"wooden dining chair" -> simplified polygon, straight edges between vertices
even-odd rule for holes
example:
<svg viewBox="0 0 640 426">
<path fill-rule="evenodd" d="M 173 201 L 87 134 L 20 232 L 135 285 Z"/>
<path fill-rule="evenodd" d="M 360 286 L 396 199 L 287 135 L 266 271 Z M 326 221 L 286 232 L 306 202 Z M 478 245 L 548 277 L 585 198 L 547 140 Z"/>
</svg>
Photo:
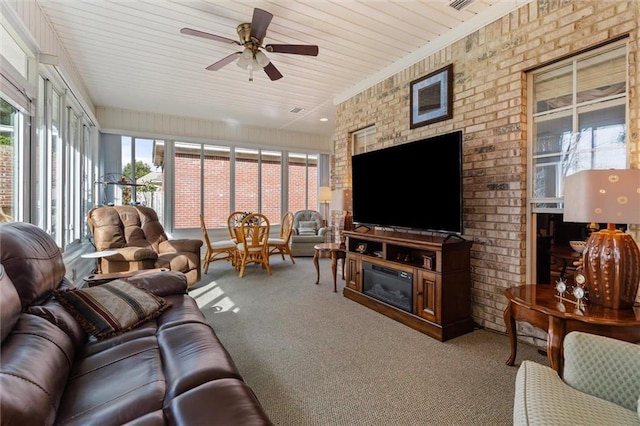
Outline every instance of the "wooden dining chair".
<svg viewBox="0 0 640 426">
<path fill-rule="evenodd" d="M 227 222 L 227 226 L 230 239 L 234 241 L 236 244 L 238 243 L 236 234 L 236 230 L 241 224 L 242 220 L 245 216 L 245 212 L 239 211 L 235 211 L 228 216 Z"/>
<path fill-rule="evenodd" d="M 242 221 L 239 232 L 237 234 L 239 240 L 237 246 L 239 277 L 243 277 L 246 265 L 250 263 L 259 263 L 271 276 L 271 270 L 269 265 L 268 240 L 270 225 L 267 217 L 259 213 L 254 213 L 249 215 Z"/>
<path fill-rule="evenodd" d="M 288 211 L 282 218 L 279 236 L 278 238 L 274 238 L 270 237 L 268 243 L 268 252 L 269 256 L 276 254 L 281 254 L 283 260 L 285 260 L 285 254 L 288 254 L 293 264 L 295 263 L 290 245 L 290 241 L 293 228 L 293 220 L 294 216 L 292 212 Z"/>
<path fill-rule="evenodd" d="M 204 258 L 204 274 L 208 273 L 208 267 L 213 261 L 220 260 L 230 260 L 235 267 L 236 259 L 236 242 L 231 240 L 224 240 L 212 242 L 211 241 L 208 234 L 203 215 L 200 215 L 201 227 L 203 233 L 203 237 L 206 249 L 206 252 Z"/>
</svg>

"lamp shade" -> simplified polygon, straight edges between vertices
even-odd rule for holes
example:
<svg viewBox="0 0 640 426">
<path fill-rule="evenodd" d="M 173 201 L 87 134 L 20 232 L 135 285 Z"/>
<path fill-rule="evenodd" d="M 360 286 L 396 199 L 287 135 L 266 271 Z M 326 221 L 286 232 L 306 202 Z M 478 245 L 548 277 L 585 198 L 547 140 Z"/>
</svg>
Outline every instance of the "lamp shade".
<svg viewBox="0 0 640 426">
<path fill-rule="evenodd" d="M 253 57 L 253 53 L 250 48 L 245 48 L 236 63 L 239 67 L 246 70 L 251 63 L 252 65 Z"/>
<path fill-rule="evenodd" d="M 338 189 L 333 191 L 330 205 L 330 209 L 336 211 L 346 211 L 351 210 L 351 190 L 347 189 Z"/>
<path fill-rule="evenodd" d="M 319 186 L 318 198 L 318 202 L 323 204 L 327 204 L 331 202 L 332 198 L 332 192 L 330 187 L 326 186 L 321 186 L 320 188 Z"/>
<path fill-rule="evenodd" d="M 565 179 L 564 192 L 564 222 L 586 222 L 636 224 L 640 224 L 640 169 L 625 169 L 623 170 L 584 170 L 569 176 Z"/>
<path fill-rule="evenodd" d="M 260 68 L 264 68 L 265 66 L 269 64 L 270 61 L 269 58 L 260 50 L 256 52 L 255 56 L 255 60 L 257 64 Z"/>
</svg>

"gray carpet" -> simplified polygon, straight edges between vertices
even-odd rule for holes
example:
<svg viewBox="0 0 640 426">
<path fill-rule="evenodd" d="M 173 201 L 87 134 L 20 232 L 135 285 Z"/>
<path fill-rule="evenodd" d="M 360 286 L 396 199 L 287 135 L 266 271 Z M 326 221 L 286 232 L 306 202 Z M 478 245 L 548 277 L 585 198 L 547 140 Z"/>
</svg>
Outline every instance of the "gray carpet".
<svg viewBox="0 0 640 426">
<path fill-rule="evenodd" d="M 511 425 L 515 375 L 522 359 L 530 359 L 546 365 L 546 360 L 530 345 L 520 344 L 516 365 L 512 367 L 504 365 L 510 351 L 507 336 L 495 332 L 479 330 L 445 342 L 440 342 L 345 298 L 341 291 L 345 284 L 338 276 L 338 293 L 333 292 L 329 259 L 320 259 L 321 284 L 315 285 L 316 274 L 311 258 L 296 258 L 296 265 L 274 256 L 271 261 L 273 275 L 269 275 L 257 265 L 249 265 L 243 279 L 227 262 L 215 262 L 199 284 L 190 291 L 234 360 L 245 379 L 254 390 L 273 422 L 281 426 L 345 425 Z"/>
</svg>

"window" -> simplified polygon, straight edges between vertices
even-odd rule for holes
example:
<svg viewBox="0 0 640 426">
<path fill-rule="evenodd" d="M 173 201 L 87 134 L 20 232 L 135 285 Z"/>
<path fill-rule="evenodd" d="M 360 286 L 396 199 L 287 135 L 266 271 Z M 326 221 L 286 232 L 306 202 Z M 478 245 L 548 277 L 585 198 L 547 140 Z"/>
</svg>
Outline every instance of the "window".
<svg viewBox="0 0 640 426">
<path fill-rule="evenodd" d="M 202 178 L 203 174 L 203 159 L 202 144 L 177 142 L 175 143 L 174 166 L 174 229 L 191 229 L 198 228 L 200 223 L 199 217 L 202 211 L 202 203 L 203 199 L 202 186 L 205 183 Z"/>
<path fill-rule="evenodd" d="M 372 148 L 372 146 L 375 142 L 375 137 L 376 131 L 375 126 L 371 126 L 352 133 L 352 150 L 351 155 L 354 155 L 370 151 Z"/>
<path fill-rule="evenodd" d="M 200 213 L 204 216 L 208 228 L 226 229 L 228 215 L 234 211 L 263 212 L 272 224 L 279 224 L 283 214 L 288 210 L 306 209 L 308 205 L 315 209 L 317 204 L 318 162 L 318 154 L 293 154 L 281 151 L 186 142 L 173 142 L 173 150 L 172 179 L 174 191 L 174 230 L 198 229 L 200 225 Z"/>
<path fill-rule="evenodd" d="M 64 156 L 60 154 L 62 143 L 61 135 L 62 119 L 61 96 L 55 89 L 50 81 L 40 75 L 38 90 L 38 130 L 37 147 L 35 151 L 36 177 L 36 224 L 50 234 L 59 246 L 63 245 L 64 236 L 61 232 L 63 225 L 63 216 L 60 209 L 64 184 L 64 179 L 68 177 L 63 174 L 63 162 Z"/>
<path fill-rule="evenodd" d="M 529 256 L 527 282 L 552 283 L 570 271 L 574 267 L 558 261 L 557 253 L 570 252 L 569 240 L 585 240 L 588 235 L 588 224 L 565 223 L 563 219 L 563 187 L 566 176 L 587 169 L 628 168 L 627 150 L 627 60 L 626 45 L 620 42 L 575 57 L 533 72 L 529 76 L 531 91 L 530 105 L 532 127 L 530 149 L 530 210 L 528 239 L 527 243 Z"/>
<path fill-rule="evenodd" d="M 532 201 L 535 211 L 559 212 L 562 206 L 563 186 L 565 177 L 578 171 L 588 169 L 627 168 L 626 109 L 626 45 L 619 45 L 604 48 L 532 73 L 533 100 L 532 155 Z"/>
<path fill-rule="evenodd" d="M 39 75 L 38 80 L 37 113 L 37 129 L 31 164 L 32 172 L 30 177 L 32 184 L 33 222 L 50 234 L 63 251 L 87 238 L 89 234 L 85 219 L 88 211 L 92 206 L 94 174 L 93 163 L 92 123 L 88 120 L 79 104 L 72 100 L 71 96 L 63 95 L 65 85 L 61 82 Z"/>
<path fill-rule="evenodd" d="M 259 151 L 255 149 L 239 148 L 235 150 L 235 178 L 234 182 L 235 202 L 234 211 L 260 212 L 259 196 L 260 188 L 260 176 Z"/>
<path fill-rule="evenodd" d="M 111 180 L 120 180 L 124 184 L 114 185 L 114 192 L 119 204 L 125 205 L 129 204 L 146 206 L 152 208 L 157 212 L 160 222 L 163 223 L 163 205 L 164 197 L 163 186 L 164 178 L 161 166 L 163 162 L 164 148 L 164 141 L 145 138 L 135 138 L 125 136 L 121 138 L 121 172 L 107 178 Z M 163 148 L 156 149 L 157 145 Z"/>
<path fill-rule="evenodd" d="M 2 182 L 0 185 L 0 222 L 9 221 L 13 220 L 18 221 L 22 220 L 23 213 L 20 208 L 23 193 L 20 189 L 19 183 L 22 175 L 22 166 L 24 160 L 21 147 L 24 147 L 24 115 L 15 107 L 5 99 L 0 98 L 0 173 L 2 176 Z"/>
<path fill-rule="evenodd" d="M 281 208 L 282 191 L 283 187 L 282 182 L 282 153 L 278 151 L 272 151 L 262 150 L 260 157 L 261 158 L 260 165 L 260 212 L 266 216 L 272 225 L 280 223 L 282 215 Z"/>
<path fill-rule="evenodd" d="M 288 164 L 287 168 L 288 174 L 288 210 L 295 212 L 301 210 L 310 209 L 315 210 L 318 204 L 317 200 L 318 182 L 318 155 L 299 153 L 288 153 Z"/>
</svg>

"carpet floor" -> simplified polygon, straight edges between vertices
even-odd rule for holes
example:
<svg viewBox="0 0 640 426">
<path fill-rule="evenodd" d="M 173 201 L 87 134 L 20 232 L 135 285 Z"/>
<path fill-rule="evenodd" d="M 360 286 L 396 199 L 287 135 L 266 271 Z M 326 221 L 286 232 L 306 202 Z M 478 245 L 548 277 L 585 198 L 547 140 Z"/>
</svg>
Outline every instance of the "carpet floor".
<svg viewBox="0 0 640 426">
<path fill-rule="evenodd" d="M 446 342 L 440 342 L 342 296 L 345 281 L 338 277 L 338 292 L 334 294 L 329 259 L 320 259 L 320 283 L 315 286 L 316 272 L 311 258 L 296 258 L 296 265 L 275 256 L 271 258 L 272 276 L 257 265 L 249 265 L 242 279 L 228 262 L 214 262 L 199 284 L 189 290 L 231 355 L 244 378 L 253 389 L 273 422 L 280 426 L 391 425 L 510 425 L 512 421 L 515 375 L 522 359 L 530 359 L 545 365 L 547 360 L 531 345 L 519 343 L 516 365 L 510 367 L 504 364 L 510 353 L 507 335 L 480 329 Z"/>
</svg>

